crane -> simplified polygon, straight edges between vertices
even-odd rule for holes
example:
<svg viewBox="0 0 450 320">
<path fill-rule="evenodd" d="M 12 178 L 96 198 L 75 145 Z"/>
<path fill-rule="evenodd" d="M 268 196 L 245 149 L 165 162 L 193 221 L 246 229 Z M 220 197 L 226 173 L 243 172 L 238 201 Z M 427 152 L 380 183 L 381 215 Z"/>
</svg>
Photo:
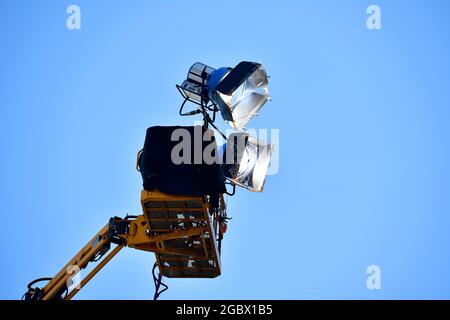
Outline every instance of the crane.
<svg viewBox="0 0 450 320">
<path fill-rule="evenodd" d="M 142 190 L 141 195 L 143 214 L 136 216 L 128 216 L 124 218 L 114 217 L 110 218 L 108 223 L 53 277 L 36 279 L 28 285 L 28 290 L 24 295 L 24 300 L 70 300 L 124 247 L 155 253 L 156 261 L 153 271 L 155 286 L 155 299 L 168 288 L 162 282 L 162 276 L 173 278 L 213 278 L 221 275 L 220 250 L 221 242 L 228 218 L 226 212 L 224 197 L 220 196 L 219 207 L 212 207 L 210 200 L 207 196 L 192 197 L 184 196 L 175 196 L 156 191 L 150 191 Z M 90 263 L 98 263 L 76 286 L 72 286 L 75 275 L 72 271 L 86 269 Z M 36 284 L 43 281 L 48 281 L 44 287 L 37 287 Z M 159 267 L 159 275 L 155 275 L 155 268 Z M 166 288 L 159 292 L 161 285 Z"/>
<path fill-rule="evenodd" d="M 260 63 L 242 61 L 234 68 L 224 67 L 215 69 L 198 62 L 190 67 L 186 80 L 176 87 L 184 99 L 179 111 L 180 116 L 203 115 L 203 126 L 177 127 L 149 127 L 147 131 L 144 148 L 138 152 L 136 168 L 142 175 L 144 188 L 141 193 L 142 214 L 137 216 L 113 217 L 54 277 L 37 279 L 28 284 L 28 290 L 22 297 L 27 300 L 68 300 L 74 297 L 120 250 L 125 247 L 154 253 L 157 259 L 153 267 L 153 279 L 155 283 L 155 299 L 168 288 L 162 281 L 163 276 L 170 278 L 215 278 L 221 274 L 220 252 L 223 236 L 227 229 L 227 221 L 231 219 L 227 216 L 224 194 L 234 195 L 236 185 L 254 192 L 262 192 L 267 172 L 274 146 L 247 134 L 244 128 L 270 98 L 268 92 L 268 76 Z M 181 133 L 195 138 L 182 146 L 182 163 L 175 163 L 172 152 L 180 147 L 173 138 Z M 217 111 L 237 132 L 227 136 L 214 123 Z M 226 140 L 221 154 L 219 154 L 212 130 L 208 129 L 209 124 Z M 88 267 L 92 263 L 98 263 L 82 280 L 76 281 L 79 271 Z M 187 112 L 183 109 L 188 101 L 197 106 L 195 110 Z M 48 281 L 43 288 L 35 284 Z M 226 185 L 232 185 L 232 192 L 228 192 Z M 197 163 L 197 155 L 204 159 Z M 203 158 L 210 150 L 208 159 Z M 195 137 L 203 139 L 199 142 Z M 186 156 L 189 163 L 184 162 Z"/>
</svg>

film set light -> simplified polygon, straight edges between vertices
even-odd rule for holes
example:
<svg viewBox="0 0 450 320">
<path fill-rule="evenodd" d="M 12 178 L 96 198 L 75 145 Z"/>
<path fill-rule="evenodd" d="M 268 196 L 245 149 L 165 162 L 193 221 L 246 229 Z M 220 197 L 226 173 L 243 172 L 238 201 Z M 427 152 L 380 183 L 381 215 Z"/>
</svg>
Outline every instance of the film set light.
<svg viewBox="0 0 450 320">
<path fill-rule="evenodd" d="M 257 113 L 270 98 L 268 91 L 268 77 L 262 65 L 258 63 L 243 61 L 238 64 L 235 68 L 224 67 L 217 69 L 212 68 L 199 62 L 195 63 L 189 70 L 187 78 L 181 86 L 177 85 L 178 89 L 186 101 L 190 101 L 213 112 L 220 111 L 223 118 L 226 121 L 235 129 L 241 131 Z M 179 114 L 183 114 L 181 109 Z"/>
<path fill-rule="evenodd" d="M 222 168 L 225 177 L 235 184 L 254 192 L 262 192 L 271 157 L 273 150 L 273 145 L 265 143 L 256 139 L 248 134 L 239 132 L 231 134 L 228 138 L 226 143 L 223 147 L 222 152 L 223 164 Z"/>
<path fill-rule="evenodd" d="M 274 147 L 253 137 L 245 131 L 245 127 L 268 100 L 268 77 L 263 67 L 258 63 L 243 61 L 234 68 L 220 68 L 216 70 L 201 63 L 196 63 L 190 68 L 187 79 L 177 87 L 184 99 L 179 113 L 184 116 L 202 114 L 204 123 L 200 126 L 152 126 L 147 129 L 144 145 L 137 155 L 136 168 L 141 174 L 143 188 L 141 195 L 142 214 L 123 217 L 112 217 L 65 266 L 74 266 L 80 270 L 85 269 L 92 263 L 98 262 L 80 282 L 78 286 L 72 288 L 72 275 L 63 267 L 53 278 L 39 278 L 29 283 L 22 299 L 29 300 L 71 300 L 121 249 L 126 247 L 155 254 L 156 260 L 152 272 L 155 288 L 154 301 L 168 288 L 162 281 L 163 277 L 176 278 L 214 278 L 222 275 L 221 254 L 222 241 L 227 230 L 227 223 L 231 218 L 227 216 L 225 194 L 234 195 L 236 185 L 255 192 L 262 192 Z M 214 124 L 217 111 L 237 131 L 226 137 Z M 209 125 L 215 128 L 226 141 L 219 154 L 213 130 L 208 129 Z M 171 139 L 180 132 L 194 142 L 185 144 Z M 174 161 L 174 149 L 183 146 L 181 164 Z M 191 112 L 182 112 L 187 100 L 199 106 Z M 210 161 L 204 157 L 208 150 L 215 161 Z M 228 192 L 226 184 L 232 184 L 233 192 Z M 47 282 L 45 286 L 36 286 L 43 281 Z M 196 161 L 197 154 L 201 154 L 200 161 Z"/>
<path fill-rule="evenodd" d="M 262 192 L 265 180 L 274 146 L 256 139 L 243 131 L 249 122 L 269 99 L 268 84 L 268 76 L 260 63 L 242 61 L 234 68 L 223 67 L 216 69 L 199 62 L 195 63 L 189 70 L 187 78 L 181 85 L 177 85 L 178 90 L 185 99 L 180 109 L 180 114 L 186 116 L 198 114 L 203 114 L 205 126 L 212 125 L 223 137 L 227 142 L 222 148 L 222 155 L 223 161 L 222 170 L 227 181 L 233 188 L 237 185 L 251 191 Z M 220 112 L 223 119 L 239 132 L 231 134 L 228 138 L 214 125 L 216 112 Z M 182 112 L 187 100 L 199 106 L 196 110 L 189 112 Z M 212 117 L 208 114 L 212 111 Z"/>
</svg>

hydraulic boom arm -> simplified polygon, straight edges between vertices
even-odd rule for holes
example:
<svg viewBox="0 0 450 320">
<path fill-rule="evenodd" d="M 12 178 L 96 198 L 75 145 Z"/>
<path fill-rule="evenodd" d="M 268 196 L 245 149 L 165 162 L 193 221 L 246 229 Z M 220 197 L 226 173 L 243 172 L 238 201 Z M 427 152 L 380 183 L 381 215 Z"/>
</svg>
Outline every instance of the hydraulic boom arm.
<svg viewBox="0 0 450 320">
<path fill-rule="evenodd" d="M 155 299 L 157 298 L 162 275 L 175 278 L 182 277 L 203 277 L 210 278 L 220 275 L 220 269 L 219 252 L 215 242 L 219 240 L 219 248 L 227 218 L 225 214 L 223 196 L 219 208 L 210 208 L 206 198 L 197 198 L 175 197 L 156 192 L 143 191 L 142 200 L 144 214 L 137 216 L 128 216 L 124 218 L 114 217 L 52 278 L 44 278 L 36 279 L 28 285 L 28 290 L 24 295 L 24 300 L 70 300 L 125 246 L 136 249 L 155 253 L 160 272 L 158 277 L 153 274 L 156 287 Z M 91 262 L 99 262 L 87 275 L 80 279 L 80 270 L 86 269 Z M 40 281 L 49 281 L 44 287 L 33 286 Z M 168 209 L 167 202 L 176 207 Z M 194 208 L 189 208 L 190 205 L 198 205 Z M 160 228 L 167 225 L 167 229 Z"/>
</svg>

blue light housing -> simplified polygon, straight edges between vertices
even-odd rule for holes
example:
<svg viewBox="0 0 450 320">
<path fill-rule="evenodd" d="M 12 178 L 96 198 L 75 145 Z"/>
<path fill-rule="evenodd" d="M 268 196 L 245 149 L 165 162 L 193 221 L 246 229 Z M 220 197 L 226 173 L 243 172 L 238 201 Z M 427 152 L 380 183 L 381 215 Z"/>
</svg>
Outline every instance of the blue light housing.
<svg viewBox="0 0 450 320">
<path fill-rule="evenodd" d="M 268 77 L 262 65 L 258 63 L 244 61 L 239 63 L 235 68 L 224 68 L 214 69 L 198 62 L 193 65 L 189 71 L 188 76 L 181 86 L 180 91 L 184 98 L 198 104 L 206 103 L 211 101 L 219 107 L 224 120 L 229 122 L 232 127 L 238 130 L 243 130 L 248 123 L 269 99 L 268 86 Z"/>
</svg>

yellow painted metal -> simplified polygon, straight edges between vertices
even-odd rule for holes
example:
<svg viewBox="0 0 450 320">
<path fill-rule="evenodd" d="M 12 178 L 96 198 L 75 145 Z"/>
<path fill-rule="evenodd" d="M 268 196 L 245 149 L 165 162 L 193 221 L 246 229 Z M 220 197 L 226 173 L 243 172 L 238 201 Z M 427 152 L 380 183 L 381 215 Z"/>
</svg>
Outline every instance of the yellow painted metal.
<svg viewBox="0 0 450 320">
<path fill-rule="evenodd" d="M 202 233 L 191 234 L 164 242 L 164 246 L 159 250 L 155 251 L 158 266 L 161 274 L 167 277 L 178 278 L 213 278 L 221 275 L 221 265 L 219 252 L 216 243 L 216 229 L 210 217 L 210 209 L 206 196 L 193 197 L 168 195 L 161 192 L 143 190 L 141 194 L 141 202 L 145 219 L 149 228 L 147 232 L 156 236 L 180 232 L 180 230 L 190 231 L 200 229 Z"/>
<path fill-rule="evenodd" d="M 95 256 L 103 246 L 107 245 L 108 241 L 107 236 L 109 225 L 107 224 L 73 257 L 43 289 L 44 293 L 43 300 L 47 300 L 54 299 L 67 284 L 68 280 L 73 276 L 68 270 L 74 270 L 77 266 L 80 270 L 85 268 L 91 259 L 93 259 Z"/>
<path fill-rule="evenodd" d="M 79 292 L 100 270 L 125 246 L 126 245 L 122 244 L 117 246 L 109 253 L 107 257 L 106 257 L 80 282 L 79 286 L 78 286 L 69 292 L 65 298 L 65 300 L 71 300 L 75 294 Z"/>
<path fill-rule="evenodd" d="M 82 288 L 125 246 L 136 249 L 155 253 L 159 269 L 161 274 L 168 277 L 193 277 L 208 278 L 217 277 L 221 272 L 220 259 L 216 244 L 217 223 L 213 225 L 209 213 L 207 197 L 192 197 L 168 195 L 157 191 L 150 192 L 144 190 L 141 194 L 142 214 L 133 219 L 114 218 L 114 222 L 124 224 L 128 227 L 126 233 L 113 236 L 123 241 L 99 262 L 99 263 L 88 275 L 81 280 L 80 286 L 67 293 L 64 299 L 71 299 Z M 108 223 L 71 259 L 43 289 L 43 299 L 47 300 L 61 298 L 63 291 L 67 288 L 73 274 L 67 270 L 84 269 L 99 256 L 105 255 L 110 248 L 111 242 L 109 231 L 110 227 Z M 223 208 L 223 198 L 221 198 L 222 210 Z"/>
</svg>

